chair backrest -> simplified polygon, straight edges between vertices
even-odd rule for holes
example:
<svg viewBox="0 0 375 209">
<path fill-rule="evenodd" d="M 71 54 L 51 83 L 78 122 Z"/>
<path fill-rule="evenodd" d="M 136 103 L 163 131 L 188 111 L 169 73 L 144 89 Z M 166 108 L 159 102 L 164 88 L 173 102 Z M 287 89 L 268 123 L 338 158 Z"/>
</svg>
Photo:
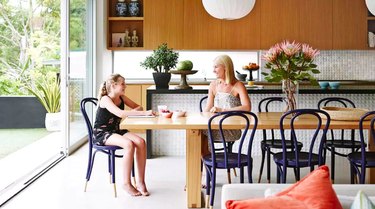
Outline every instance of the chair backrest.
<svg viewBox="0 0 375 209">
<path fill-rule="evenodd" d="M 240 139 L 238 148 L 237 161 L 239 166 L 241 158 L 241 153 L 247 153 L 248 157 L 251 157 L 251 151 L 253 140 L 256 130 L 258 124 L 258 120 L 257 115 L 253 113 L 248 111 L 227 111 L 223 112 L 220 112 L 214 115 L 209 119 L 208 124 L 208 137 L 210 141 L 211 152 L 212 160 L 216 163 L 216 153 L 223 153 L 224 149 L 225 167 L 228 163 L 228 152 L 227 145 L 224 132 L 226 131 L 223 127 L 227 121 L 235 122 L 237 124 L 243 124 L 243 131 Z M 219 130 L 220 138 L 220 143 L 214 140 L 213 133 L 214 127 Z M 249 141 L 247 147 L 243 146 L 245 141 Z M 251 132 L 248 137 L 249 128 Z M 254 126 L 250 127 L 251 123 Z M 219 146 L 216 145 L 219 144 Z"/>
<path fill-rule="evenodd" d="M 89 117 L 87 111 L 88 106 L 85 105 L 89 104 L 93 107 L 97 107 L 96 106 L 98 102 L 98 99 L 96 98 L 89 97 L 81 100 L 80 104 L 80 108 L 84 118 L 86 125 L 88 133 L 88 138 L 90 149 L 91 150 L 93 143 L 93 129 L 92 122 L 91 122 Z"/>
<path fill-rule="evenodd" d="M 283 97 L 268 97 L 261 100 L 258 105 L 258 112 L 269 112 L 271 104 L 272 105 L 280 105 L 280 103 L 282 103 L 286 102 L 285 98 Z M 275 133 L 274 129 L 269 130 L 268 133 L 270 133 L 270 137 L 267 137 L 267 130 L 263 129 L 262 132 L 263 136 L 263 140 L 272 139 L 270 140 L 275 140 Z"/>
<path fill-rule="evenodd" d="M 364 135 L 364 130 L 363 128 L 365 120 L 371 119 L 370 120 L 370 128 L 369 130 L 371 134 L 374 141 L 375 141 L 375 111 L 372 111 L 365 113 L 361 118 L 359 122 L 359 128 L 361 144 L 361 152 L 362 162 L 367 162 L 365 153 L 366 151 L 366 143 Z"/>
<path fill-rule="evenodd" d="M 321 109 L 322 107 L 331 106 L 339 107 L 352 108 L 356 108 L 354 102 L 349 99 L 341 97 L 327 97 L 318 101 L 318 109 Z M 351 130 L 351 139 L 354 140 L 355 136 L 355 129 Z M 343 129 L 341 131 L 341 140 L 344 140 L 345 138 L 345 133 Z M 331 130 L 331 139 L 333 140 L 335 139 L 334 130 Z"/>
<path fill-rule="evenodd" d="M 330 124 L 330 118 L 329 114 L 324 111 L 317 109 L 298 109 L 292 110 L 287 112 L 283 114 L 280 120 L 280 129 L 282 144 L 284 162 L 286 162 L 286 158 L 287 146 L 285 142 L 287 139 L 285 132 L 285 127 L 287 124 L 290 128 L 290 140 L 292 140 L 294 147 L 298 147 L 297 145 L 298 139 L 294 128 L 296 123 L 298 123 L 298 118 L 304 118 L 300 116 L 308 115 L 312 116 L 311 121 L 316 121 L 316 125 L 312 124 L 312 127 L 316 127 L 314 129 L 310 129 L 313 131 L 312 137 L 309 140 L 310 145 L 308 150 L 309 156 L 308 160 L 311 162 L 314 151 L 314 147 L 318 146 L 318 153 L 314 152 L 319 155 L 319 165 L 325 164 L 325 161 L 323 153 L 323 149 L 326 139 L 327 132 Z M 298 163 L 300 149 L 294 149 L 294 156 Z"/>
<path fill-rule="evenodd" d="M 206 101 L 208 97 L 209 96 L 205 96 L 201 98 L 199 104 L 200 112 L 203 112 L 203 108 L 205 107 L 203 107 L 205 102 L 208 102 Z"/>
</svg>

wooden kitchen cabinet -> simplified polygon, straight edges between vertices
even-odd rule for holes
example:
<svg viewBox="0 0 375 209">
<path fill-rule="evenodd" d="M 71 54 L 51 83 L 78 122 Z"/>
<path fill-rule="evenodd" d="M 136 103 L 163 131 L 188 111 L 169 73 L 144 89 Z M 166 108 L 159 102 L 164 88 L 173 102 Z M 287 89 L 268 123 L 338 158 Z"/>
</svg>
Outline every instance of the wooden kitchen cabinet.
<svg viewBox="0 0 375 209">
<path fill-rule="evenodd" d="M 222 20 L 222 49 L 260 49 L 260 13 L 261 5 L 260 1 L 256 1 L 253 10 L 246 16 L 240 19 L 234 20 Z"/>
<path fill-rule="evenodd" d="M 314 48 L 321 50 L 328 50 L 332 49 L 333 41 L 332 42 L 333 25 L 332 21 L 333 17 L 332 11 L 333 7 L 333 0 L 314 0 L 312 1 L 304 1 L 300 5 L 300 18 L 299 27 L 300 29 L 298 41 L 305 43 L 307 43 Z"/>
<path fill-rule="evenodd" d="M 158 47 L 161 43 L 167 43 L 169 47 L 176 49 L 183 49 L 183 40 L 184 32 L 183 34 L 184 7 L 183 1 L 179 0 L 143 0 L 147 2 L 147 7 L 144 8 L 144 49 L 154 49 Z"/>
<path fill-rule="evenodd" d="M 366 20 L 367 16 L 367 8 L 364 0 L 333 0 L 333 49 L 367 49 L 367 24 Z"/>
<path fill-rule="evenodd" d="M 222 43 L 221 45 L 222 35 L 222 29 L 221 20 L 211 17 L 205 10 L 202 3 L 202 0 L 184 0 L 184 28 L 183 43 L 184 49 L 222 49 Z"/>
<path fill-rule="evenodd" d="M 142 106 L 142 86 L 137 84 L 138 85 L 129 84 L 125 85 L 127 86 L 125 90 L 125 95 L 136 103 Z M 126 107 L 127 110 L 131 109 L 127 107 Z"/>
<path fill-rule="evenodd" d="M 275 44 L 280 42 L 286 39 L 291 41 L 299 39 L 300 23 L 300 14 L 298 10 L 300 4 L 306 1 L 294 0 L 261 0 L 261 14 L 260 25 L 261 29 L 260 44 L 261 49 L 268 49 Z"/>
</svg>

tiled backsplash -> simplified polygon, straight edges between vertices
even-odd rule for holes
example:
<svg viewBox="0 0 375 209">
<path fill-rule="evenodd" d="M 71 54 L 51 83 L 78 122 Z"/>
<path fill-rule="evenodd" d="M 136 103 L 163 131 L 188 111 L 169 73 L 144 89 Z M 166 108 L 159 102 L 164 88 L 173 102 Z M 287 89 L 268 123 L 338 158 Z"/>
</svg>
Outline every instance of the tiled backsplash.
<svg viewBox="0 0 375 209">
<path fill-rule="evenodd" d="M 372 72 L 375 72 L 375 50 L 356 50 L 344 51 L 340 51 L 320 51 L 320 54 L 316 58 L 316 62 L 314 62 L 318 65 L 318 69 L 322 72 L 314 76 L 320 80 L 375 80 L 375 74 Z M 262 50 L 261 54 L 265 52 Z"/>
</svg>

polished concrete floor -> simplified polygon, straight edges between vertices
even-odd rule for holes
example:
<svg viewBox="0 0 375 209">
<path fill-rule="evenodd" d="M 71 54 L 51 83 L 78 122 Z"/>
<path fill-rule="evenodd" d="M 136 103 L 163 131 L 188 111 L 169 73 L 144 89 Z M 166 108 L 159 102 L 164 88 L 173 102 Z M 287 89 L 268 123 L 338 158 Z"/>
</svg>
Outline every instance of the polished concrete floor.
<svg viewBox="0 0 375 209">
<path fill-rule="evenodd" d="M 121 163 L 117 162 L 117 169 L 116 173 L 118 197 L 116 199 L 113 194 L 113 186 L 109 184 L 109 177 L 107 171 L 107 158 L 98 154 L 91 179 L 88 185 L 87 192 L 84 192 L 86 165 L 87 167 L 87 144 L 62 161 L 4 205 L 2 208 L 6 209 L 37 208 L 60 209 L 100 209 L 104 208 L 119 209 L 127 208 L 136 209 L 181 209 L 186 208 L 186 192 L 184 191 L 185 179 L 185 157 L 156 157 L 147 161 L 147 167 L 146 176 L 149 190 L 151 194 L 149 197 L 131 197 L 121 189 Z M 338 167 L 336 183 L 348 183 L 349 175 L 346 158 L 338 158 Z M 221 188 L 223 184 L 227 183 L 226 172 L 220 170 L 217 179 L 217 192 L 215 198 L 215 208 L 220 209 L 220 198 Z M 258 181 L 259 159 L 255 158 L 254 173 L 253 171 L 254 181 Z M 240 177 L 233 177 L 233 182 L 238 182 Z M 293 182 L 292 176 L 287 181 Z M 272 174 L 276 174 L 273 169 Z M 290 170 L 290 174 L 294 173 Z"/>
</svg>

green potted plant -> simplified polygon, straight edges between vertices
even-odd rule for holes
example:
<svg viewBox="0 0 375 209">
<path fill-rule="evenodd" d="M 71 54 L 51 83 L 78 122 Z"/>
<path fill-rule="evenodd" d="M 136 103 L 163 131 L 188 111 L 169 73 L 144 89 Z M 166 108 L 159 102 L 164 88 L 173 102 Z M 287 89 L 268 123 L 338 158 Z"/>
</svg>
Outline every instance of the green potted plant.
<svg viewBox="0 0 375 209">
<path fill-rule="evenodd" d="M 179 55 L 179 53 L 174 51 L 172 48 L 168 48 L 167 43 L 163 43 L 156 48 L 158 49 L 153 50 L 153 51 L 152 55 L 148 56 L 144 61 L 140 63 L 140 66 L 144 67 L 146 69 L 150 69 L 154 70 L 153 76 L 155 84 L 157 89 L 168 89 L 169 87 L 169 83 L 171 76 L 169 70 L 174 68 L 176 66 Z"/>
<path fill-rule="evenodd" d="M 61 118 L 60 109 L 61 105 L 60 98 L 61 98 L 60 83 L 58 78 L 55 72 L 50 72 L 46 74 L 43 74 L 39 72 L 31 75 L 32 82 L 27 82 L 25 85 L 26 89 L 32 94 L 34 95 L 47 111 L 46 116 L 45 123 L 47 131 L 56 131 L 60 130 Z"/>
</svg>

